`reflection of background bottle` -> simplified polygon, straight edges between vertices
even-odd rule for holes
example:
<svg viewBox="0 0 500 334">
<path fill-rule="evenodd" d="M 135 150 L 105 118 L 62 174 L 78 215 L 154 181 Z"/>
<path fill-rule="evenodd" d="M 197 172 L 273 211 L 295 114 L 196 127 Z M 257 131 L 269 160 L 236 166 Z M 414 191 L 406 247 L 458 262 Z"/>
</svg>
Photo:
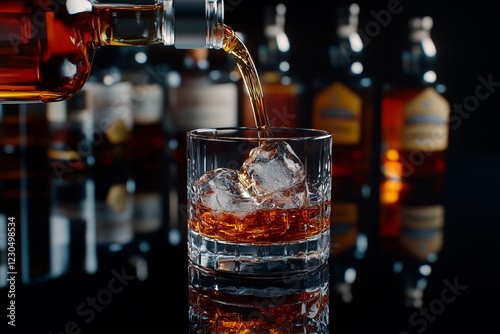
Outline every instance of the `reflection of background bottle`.
<svg viewBox="0 0 500 334">
<path fill-rule="evenodd" d="M 382 164 L 382 171 L 385 176 L 392 177 L 430 176 L 441 174 L 445 171 L 445 154 L 448 144 L 448 124 L 450 109 L 449 104 L 442 95 L 445 89 L 444 85 L 438 84 L 435 68 L 436 57 L 436 48 L 430 36 L 433 20 L 429 17 L 410 19 L 409 49 L 403 52 L 402 57 L 404 76 L 404 80 L 398 83 L 384 87 L 381 106 Z"/>
<path fill-rule="evenodd" d="M 291 67 L 290 60 L 291 47 L 289 38 L 285 31 L 286 6 L 282 3 L 274 6 L 269 6 L 265 9 L 264 22 L 264 39 L 258 48 L 258 68 L 265 101 L 265 106 L 269 121 L 270 127 L 292 127 L 303 126 L 304 116 L 301 110 L 302 97 L 304 88 L 295 76 Z M 243 105 L 241 118 L 243 126 L 255 127 L 256 125 L 251 105 L 247 96 Z"/>
<path fill-rule="evenodd" d="M 49 215 L 49 208 L 47 204 L 49 195 L 48 172 L 48 166 L 46 156 L 46 150 L 48 135 L 48 128 L 45 113 L 45 105 L 39 104 L 6 104 L 0 106 L 0 183 L 1 191 L 0 200 L 1 216 L 10 217 L 15 217 L 16 229 L 16 245 L 26 245 L 27 247 L 16 246 L 16 269 L 19 275 L 19 279 L 28 282 L 43 276 L 49 271 L 48 251 L 49 231 L 47 224 Z"/>
<path fill-rule="evenodd" d="M 366 76 L 363 63 L 364 45 L 358 33 L 358 21 L 359 7 L 356 3 L 338 9 L 338 23 L 335 43 L 331 46 L 329 51 L 331 67 L 326 76 L 321 78 L 314 98 L 312 120 L 312 126 L 330 131 L 332 135 L 334 153 L 333 158 L 333 176 L 345 176 L 356 175 L 360 183 L 369 184 L 372 153 L 373 113 L 373 97 L 372 80 Z"/>
<path fill-rule="evenodd" d="M 405 304 L 410 307 L 421 307 L 423 295 L 427 282 L 427 278 L 432 270 L 431 264 L 436 262 L 443 243 L 444 208 L 442 195 L 443 177 L 435 178 L 428 178 L 410 182 L 386 179 L 382 181 L 380 199 L 380 221 L 379 232 L 381 244 L 386 254 L 391 261 L 394 273 L 400 275 L 405 293 Z"/>
<path fill-rule="evenodd" d="M 97 271 L 96 234 L 95 190 L 94 181 L 89 174 L 89 169 L 73 171 L 62 176 L 53 173 L 51 179 L 51 210 L 49 222 L 50 234 L 50 259 L 51 265 L 50 278 L 55 278 L 67 274 L 78 274 L 83 273 L 92 274 Z"/>
<path fill-rule="evenodd" d="M 97 244 L 104 249 L 119 250 L 126 244 L 130 243 L 133 238 L 133 193 L 135 189 L 128 161 L 121 157 L 115 157 L 111 163 L 101 164 L 96 164 L 93 173 L 95 184 L 96 227 Z"/>
<path fill-rule="evenodd" d="M 331 270 L 333 290 L 340 295 L 342 302 L 347 303 L 351 302 L 353 298 L 352 291 L 352 286 L 356 280 L 359 263 L 364 257 L 368 246 L 368 227 L 370 216 L 367 198 L 362 196 L 361 188 L 353 177 L 332 177 L 332 190 L 331 219 L 331 257 L 332 255 Z"/>
</svg>

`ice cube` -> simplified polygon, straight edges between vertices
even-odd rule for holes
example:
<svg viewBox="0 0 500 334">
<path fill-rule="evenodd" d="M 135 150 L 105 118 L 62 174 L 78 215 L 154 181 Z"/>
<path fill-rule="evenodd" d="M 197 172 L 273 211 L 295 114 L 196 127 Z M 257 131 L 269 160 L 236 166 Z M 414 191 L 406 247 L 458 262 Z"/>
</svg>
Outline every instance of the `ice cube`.
<svg viewBox="0 0 500 334">
<path fill-rule="evenodd" d="M 289 208 L 298 207 L 304 204 L 306 197 L 305 172 L 301 161 L 293 151 L 289 144 L 285 142 L 264 143 L 250 151 L 249 157 L 243 164 L 240 170 L 239 178 L 242 184 L 256 201 L 263 205 L 284 208 Z"/>
<path fill-rule="evenodd" d="M 241 184 L 239 180 L 239 171 L 225 168 L 219 168 L 210 171 L 203 175 L 200 179 L 196 181 L 195 186 L 197 190 L 195 201 L 200 201 L 213 210 L 212 214 L 216 216 L 224 212 L 234 214 L 241 218 L 245 215 L 256 210 L 256 204 Z"/>
</svg>

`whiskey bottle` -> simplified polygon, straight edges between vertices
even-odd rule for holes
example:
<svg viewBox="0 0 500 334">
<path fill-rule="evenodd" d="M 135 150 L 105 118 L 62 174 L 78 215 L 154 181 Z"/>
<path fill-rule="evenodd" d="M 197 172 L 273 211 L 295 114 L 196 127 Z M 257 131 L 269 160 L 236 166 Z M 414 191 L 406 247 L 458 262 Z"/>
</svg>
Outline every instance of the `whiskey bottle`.
<svg viewBox="0 0 500 334">
<path fill-rule="evenodd" d="M 165 77 L 166 63 L 156 63 L 152 61 L 153 46 L 136 46 L 138 47 L 119 48 L 119 66 L 122 70 L 123 80 L 132 83 L 132 94 L 131 98 L 133 121 L 133 128 L 131 133 L 130 144 L 132 152 L 132 159 L 160 159 L 164 149 L 163 117 L 165 111 L 163 78 Z"/>
<path fill-rule="evenodd" d="M 34 0 L 21 1 L 8 0 L 0 2 L 0 47 L 2 51 L 0 66 L 0 102 L 55 101 L 66 99 L 72 96 L 82 88 L 88 78 L 93 58 L 97 50 L 103 46 L 112 45 L 123 46 L 156 44 L 173 45 L 177 48 L 221 48 L 224 30 L 223 23 L 223 0 L 162 0 L 130 1 L 118 4 L 114 1 L 69 0 L 65 1 L 53 0 L 44 1 Z"/>
<path fill-rule="evenodd" d="M 52 172 L 58 177 L 63 177 L 64 174 L 86 170 L 93 161 L 93 149 L 92 145 L 93 125 L 90 95 L 87 89 L 83 89 L 73 97 L 63 101 L 53 102 L 46 103 L 47 108 L 46 115 L 49 127 L 49 135 L 47 151 L 47 155 Z"/>
<path fill-rule="evenodd" d="M 95 164 L 110 164 L 116 158 L 131 159 L 130 142 L 131 135 L 133 128 L 132 97 L 133 84 L 130 82 L 122 80 L 122 73 L 117 67 L 105 68 L 94 80 L 94 77 L 85 84 L 84 89 L 89 92 L 93 124 L 93 155 L 95 160 Z"/>
<path fill-rule="evenodd" d="M 409 48 L 402 53 L 403 78 L 399 83 L 387 84 L 383 87 L 381 109 L 381 152 L 382 174 L 387 177 L 397 178 L 426 177 L 445 173 L 445 158 L 448 145 L 448 140 L 450 105 L 443 95 L 445 89 L 444 85 L 438 83 L 436 69 L 437 51 L 430 34 L 433 22 L 431 17 L 420 17 L 409 20 Z"/>
<path fill-rule="evenodd" d="M 330 70 L 326 76 L 320 77 L 317 81 L 313 100 L 312 127 L 324 129 L 332 133 L 334 151 L 333 160 L 333 175 L 341 177 L 356 177 L 358 184 L 368 184 L 370 177 L 373 136 L 373 87 L 371 78 L 367 76 L 364 66 L 364 46 L 358 31 L 358 17 L 360 9 L 357 3 L 338 8 L 336 39 L 329 49 L 330 63 Z"/>
<path fill-rule="evenodd" d="M 195 128 L 232 127 L 236 126 L 238 121 L 238 87 L 236 82 L 230 80 L 229 74 L 222 71 L 214 72 L 210 65 L 210 51 L 205 49 L 186 50 L 183 67 L 180 72 L 171 72 L 168 76 L 168 105 L 167 116 L 169 146 L 172 156 L 172 166 L 170 166 L 169 176 L 171 180 L 170 185 L 174 187 L 170 189 L 173 207 L 169 208 L 172 215 L 171 224 L 176 224 L 175 219 L 181 222 L 185 222 L 184 216 L 186 207 L 185 201 L 187 197 L 186 188 L 187 182 L 186 167 L 186 132 Z M 177 201 L 173 199 L 177 196 Z"/>
<path fill-rule="evenodd" d="M 260 78 L 262 89 L 265 99 L 265 105 L 267 112 L 270 127 L 294 127 L 303 126 L 303 116 L 301 112 L 301 108 L 303 101 L 303 95 L 304 87 L 298 79 L 293 73 L 290 61 L 291 47 L 289 38 L 285 30 L 286 10 L 285 4 L 281 3 L 277 5 L 266 7 L 264 15 L 264 38 L 262 42 L 258 47 L 258 66 L 260 70 Z M 244 104 L 241 117 L 243 126 L 255 127 L 256 123 L 251 105 L 247 98 Z"/>
<path fill-rule="evenodd" d="M 206 49 L 194 49 L 186 51 L 183 67 L 179 73 L 172 73 L 169 77 L 169 102 L 168 113 L 172 127 L 168 132 L 173 133 L 177 132 L 184 136 L 185 132 L 192 129 L 206 127 L 228 127 L 237 125 L 237 85 L 229 79 L 229 74 L 213 70 L 210 65 L 210 51 Z"/>
</svg>

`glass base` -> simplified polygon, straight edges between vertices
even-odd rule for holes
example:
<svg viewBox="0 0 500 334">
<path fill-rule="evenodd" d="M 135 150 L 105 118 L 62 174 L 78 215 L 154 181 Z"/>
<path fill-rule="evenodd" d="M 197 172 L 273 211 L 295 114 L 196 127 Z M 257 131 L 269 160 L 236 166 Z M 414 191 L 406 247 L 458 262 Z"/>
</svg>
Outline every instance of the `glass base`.
<svg viewBox="0 0 500 334">
<path fill-rule="evenodd" d="M 249 275 L 265 275 L 306 271 L 312 270 L 328 262 L 330 251 L 330 233 L 329 229 L 308 239 L 291 243 L 285 243 L 261 245 L 243 244 L 236 244 L 208 238 L 190 230 L 188 232 L 188 254 L 191 261 L 201 267 L 218 271 Z"/>
</svg>

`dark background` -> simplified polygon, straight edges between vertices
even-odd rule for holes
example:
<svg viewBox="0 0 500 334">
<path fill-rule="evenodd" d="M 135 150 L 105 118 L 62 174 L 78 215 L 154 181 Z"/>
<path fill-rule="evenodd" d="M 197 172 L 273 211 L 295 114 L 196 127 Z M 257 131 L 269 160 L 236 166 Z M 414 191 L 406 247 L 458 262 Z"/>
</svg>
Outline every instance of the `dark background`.
<svg viewBox="0 0 500 334">
<path fill-rule="evenodd" d="M 445 192 L 446 215 L 443 248 L 425 293 L 424 307 L 439 298 L 446 280 L 465 285 L 466 290 L 421 332 L 428 333 L 488 333 L 497 328 L 500 294 L 499 242 L 500 190 L 500 86 L 455 129 L 451 131 Z M 6 327 L 6 288 L 0 289 L 0 299 L 2 307 L 2 333 L 60 333 L 70 321 L 76 321 L 83 333 L 186 333 L 188 328 L 186 254 L 185 243 L 175 247 L 166 242 L 167 230 L 161 230 L 151 241 L 149 277 L 146 281 L 135 280 L 87 325 L 75 313 L 76 307 L 106 287 L 114 270 L 131 270 L 130 257 L 136 253 L 135 244 L 124 251 L 111 254 L 99 253 L 99 271 L 91 276 L 74 273 L 39 283 L 23 286 L 19 280 L 17 302 L 17 328 Z M 432 34 L 438 53 L 438 80 L 447 86 L 446 97 L 452 105 L 461 104 L 470 96 L 474 96 L 480 76 L 500 83 L 499 61 L 500 57 L 500 1 L 434 1 L 400 0 L 401 13 L 391 16 L 391 20 L 366 47 L 365 67 L 377 84 L 396 79 L 400 74 L 400 53 L 407 40 L 407 22 L 410 17 L 428 15 L 435 19 Z M 413 311 L 401 306 L 398 282 L 391 274 L 385 258 L 381 258 L 375 247 L 369 249 L 353 288 L 354 302 L 343 306 L 335 297 L 330 300 L 331 333 L 421 333 L 408 320 Z M 335 7 L 347 1 L 287 1 L 287 31 L 292 44 L 292 66 L 307 85 L 328 67 L 327 48 L 333 40 L 336 23 Z M 279 2 L 260 0 L 226 0 L 225 22 L 235 30 L 245 33 L 248 47 L 253 55 L 262 36 L 262 15 L 265 5 Z M 374 14 L 387 9 L 389 1 L 358 1 L 361 8 L 360 27 L 363 32 L 368 23 L 375 20 Z M 37 230 L 44 230 L 44 224 L 35 217 L 30 223 Z M 181 52 L 171 51 L 172 60 L 177 61 Z"/>
</svg>

